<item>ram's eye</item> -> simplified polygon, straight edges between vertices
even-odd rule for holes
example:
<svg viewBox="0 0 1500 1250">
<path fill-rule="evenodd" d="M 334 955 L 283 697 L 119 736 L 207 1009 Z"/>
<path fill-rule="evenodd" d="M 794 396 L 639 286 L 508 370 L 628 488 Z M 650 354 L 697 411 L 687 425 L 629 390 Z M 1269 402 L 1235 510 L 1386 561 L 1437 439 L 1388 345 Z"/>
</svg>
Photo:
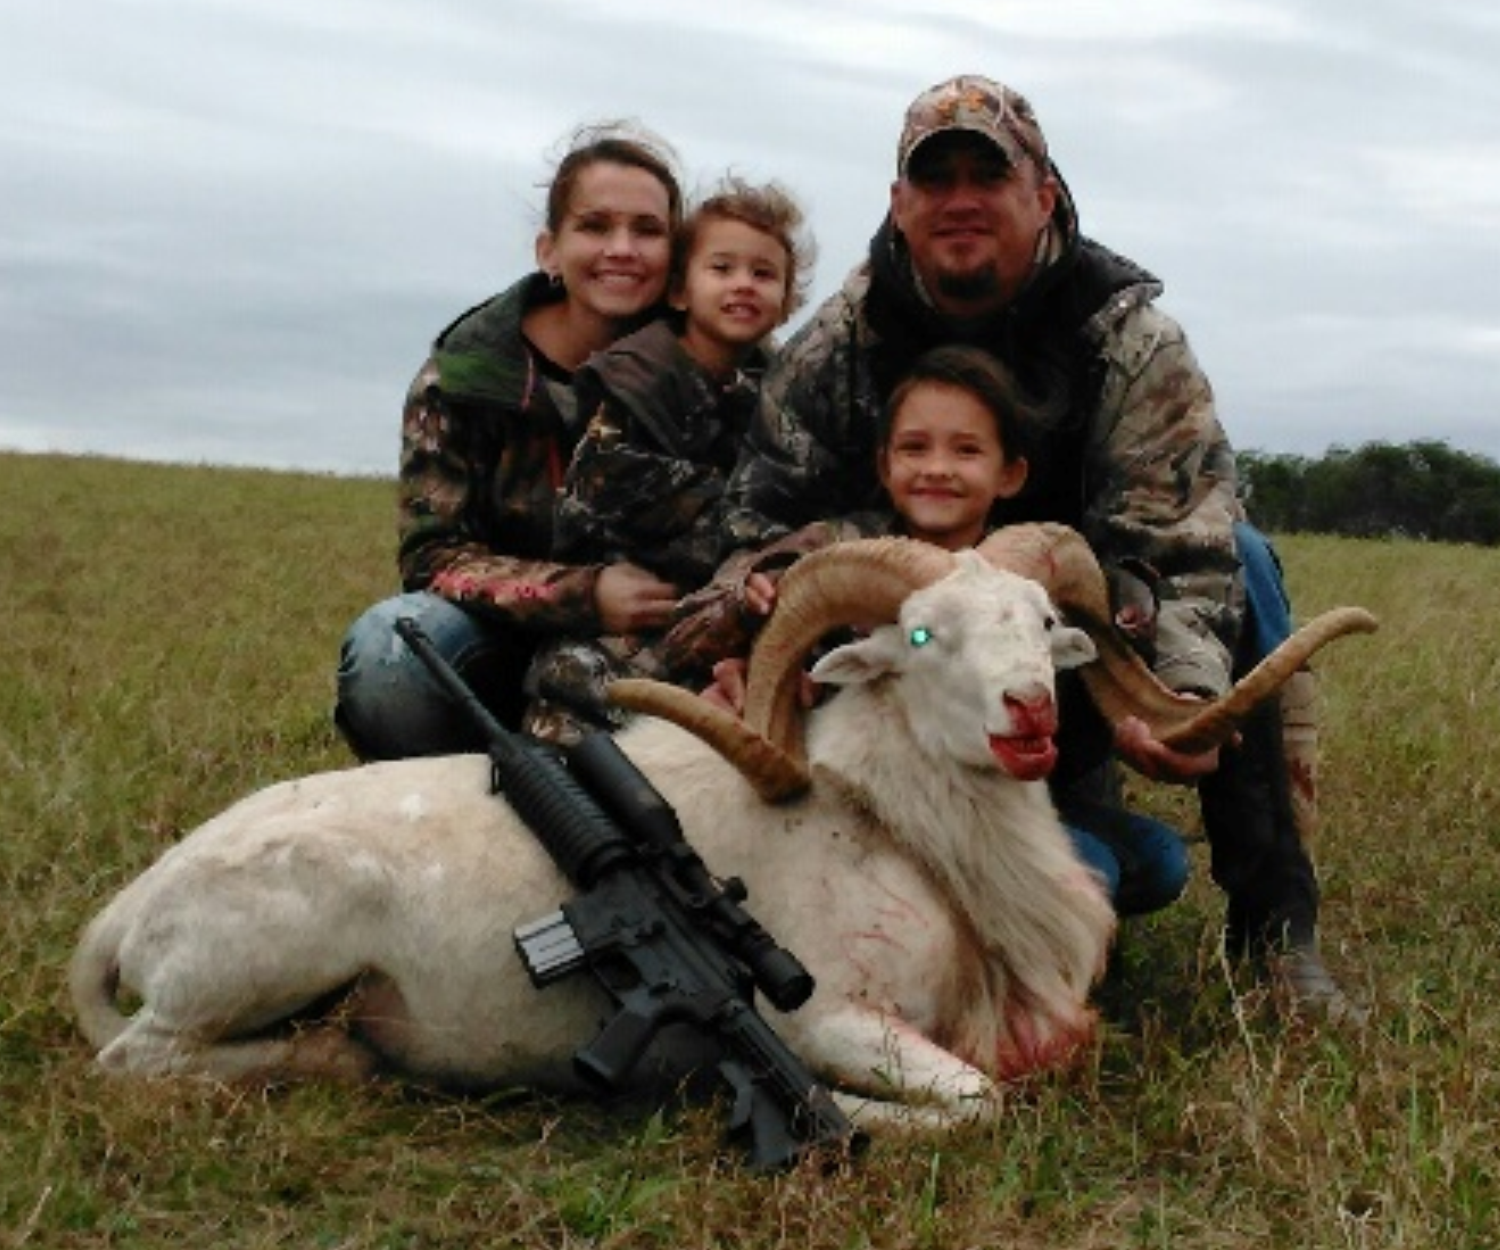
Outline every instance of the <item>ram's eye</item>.
<svg viewBox="0 0 1500 1250">
<path fill-rule="evenodd" d="M 916 626 L 909 632 L 909 641 L 911 646 L 918 648 L 923 647 L 933 640 L 933 633 L 926 626 Z"/>
</svg>

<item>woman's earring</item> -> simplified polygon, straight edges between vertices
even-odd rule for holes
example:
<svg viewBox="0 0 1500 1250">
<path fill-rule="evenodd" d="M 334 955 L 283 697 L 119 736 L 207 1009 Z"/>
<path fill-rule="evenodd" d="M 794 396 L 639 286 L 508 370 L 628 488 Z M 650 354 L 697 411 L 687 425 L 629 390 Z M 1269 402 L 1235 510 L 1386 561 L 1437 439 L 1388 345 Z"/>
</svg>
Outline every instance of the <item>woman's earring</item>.
<svg viewBox="0 0 1500 1250">
<path fill-rule="evenodd" d="M 550 286 L 554 289 L 558 289 L 562 287 L 562 277 L 560 273 L 556 272 L 551 272 L 547 275 Z"/>
</svg>

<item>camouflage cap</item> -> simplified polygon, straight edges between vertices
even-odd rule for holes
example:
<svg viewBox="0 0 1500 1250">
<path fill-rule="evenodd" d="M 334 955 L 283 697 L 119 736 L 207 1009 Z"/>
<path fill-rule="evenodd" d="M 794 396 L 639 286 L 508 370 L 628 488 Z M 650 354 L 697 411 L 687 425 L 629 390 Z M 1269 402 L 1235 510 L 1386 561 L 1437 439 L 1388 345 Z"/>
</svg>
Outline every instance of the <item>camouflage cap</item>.
<svg viewBox="0 0 1500 1250">
<path fill-rule="evenodd" d="M 998 147 L 1012 164 L 1020 164 L 1028 157 L 1044 170 L 1050 167 L 1046 141 L 1030 103 L 1019 93 L 991 79 L 976 75 L 961 75 L 935 85 L 916 98 L 907 110 L 898 148 L 898 175 L 904 176 L 913 152 L 932 135 L 953 131 L 968 131 L 982 136 Z"/>
</svg>

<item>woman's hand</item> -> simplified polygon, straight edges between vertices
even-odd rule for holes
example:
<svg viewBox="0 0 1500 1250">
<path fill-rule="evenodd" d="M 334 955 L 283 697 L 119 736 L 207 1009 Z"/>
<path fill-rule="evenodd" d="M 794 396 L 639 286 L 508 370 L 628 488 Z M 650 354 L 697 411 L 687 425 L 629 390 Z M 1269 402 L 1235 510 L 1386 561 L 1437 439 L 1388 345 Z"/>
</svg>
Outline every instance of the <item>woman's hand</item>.
<svg viewBox="0 0 1500 1250">
<path fill-rule="evenodd" d="M 640 567 L 629 563 L 617 563 L 605 567 L 598 577 L 595 590 L 596 604 L 604 634 L 630 634 L 663 627 L 670 622 L 680 595 L 679 589 Z"/>
</svg>

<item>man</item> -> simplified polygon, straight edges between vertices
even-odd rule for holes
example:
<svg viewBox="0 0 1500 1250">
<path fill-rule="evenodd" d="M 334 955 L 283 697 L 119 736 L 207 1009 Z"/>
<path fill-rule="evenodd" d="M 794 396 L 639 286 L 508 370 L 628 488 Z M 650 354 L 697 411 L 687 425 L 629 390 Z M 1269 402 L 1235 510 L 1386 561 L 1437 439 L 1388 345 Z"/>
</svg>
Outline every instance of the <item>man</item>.
<svg viewBox="0 0 1500 1250">
<path fill-rule="evenodd" d="M 1162 680 L 1175 690 L 1213 696 L 1260 656 L 1266 622 L 1246 627 L 1245 601 L 1285 605 L 1278 570 L 1263 538 L 1245 524 L 1236 491 L 1235 458 L 1215 413 L 1212 391 L 1177 324 L 1152 303 L 1163 288 L 1148 272 L 1079 233 L 1076 210 L 1030 104 L 1012 88 L 966 74 L 926 90 L 909 108 L 900 138 L 888 216 L 873 237 L 869 257 L 787 345 L 764 382 L 761 408 L 729 486 L 731 546 L 756 547 L 814 519 L 860 510 L 878 499 L 874 454 L 876 415 L 905 369 L 928 348 L 954 341 L 982 346 L 1005 362 L 1042 404 L 1047 417 L 1029 456 L 1032 471 L 1023 494 L 1006 504 L 1003 521 L 1054 520 L 1074 525 L 1090 540 L 1117 593 L 1117 619 Z M 1358 1018 L 1323 964 L 1317 942 L 1318 889 L 1312 864 L 1296 830 L 1278 708 L 1273 703 L 1246 723 L 1239 745 L 1191 758 L 1166 749 L 1137 720 L 1106 727 L 1075 688 L 1064 697 L 1063 766 L 1054 784 L 1061 799 L 1107 786 L 1111 753 L 1151 778 L 1198 785 L 1216 880 L 1228 895 L 1226 939 L 1233 953 L 1252 957 L 1293 1011 Z"/>
</svg>

